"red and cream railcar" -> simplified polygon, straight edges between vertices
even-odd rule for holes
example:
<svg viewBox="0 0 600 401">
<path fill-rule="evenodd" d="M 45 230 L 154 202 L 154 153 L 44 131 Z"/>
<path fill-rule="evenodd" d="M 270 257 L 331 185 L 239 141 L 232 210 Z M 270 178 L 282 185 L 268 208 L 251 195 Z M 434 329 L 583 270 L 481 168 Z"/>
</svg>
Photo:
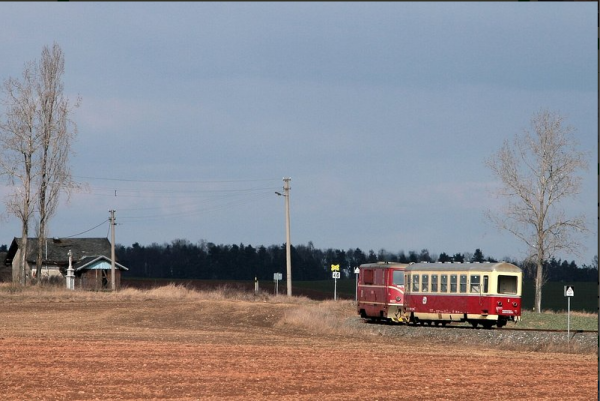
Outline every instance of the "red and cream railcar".
<svg viewBox="0 0 600 401">
<path fill-rule="evenodd" d="M 504 262 L 497 263 L 421 263 L 408 265 L 405 270 L 405 291 L 404 304 L 406 321 L 412 323 L 444 325 L 451 322 L 467 322 L 476 328 L 480 323 L 485 329 L 494 326 L 503 327 L 509 321 L 520 321 L 521 315 L 522 269 L 512 264 Z"/>
<path fill-rule="evenodd" d="M 384 320 L 396 322 L 403 322 L 404 282 L 404 269 L 408 266 L 407 264 L 379 262 L 360 265 L 359 270 L 357 294 L 357 310 L 362 318 L 374 320 Z"/>
</svg>

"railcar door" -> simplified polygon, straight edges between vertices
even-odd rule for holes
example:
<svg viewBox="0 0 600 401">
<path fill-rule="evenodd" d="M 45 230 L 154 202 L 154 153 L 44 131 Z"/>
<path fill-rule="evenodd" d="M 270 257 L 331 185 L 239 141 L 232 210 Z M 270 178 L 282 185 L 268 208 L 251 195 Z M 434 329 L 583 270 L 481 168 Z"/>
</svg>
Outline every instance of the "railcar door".
<svg viewBox="0 0 600 401">
<path fill-rule="evenodd" d="M 389 301 L 390 303 L 402 305 L 404 301 L 404 272 L 400 270 L 391 269 L 391 282 L 389 285 Z"/>
</svg>

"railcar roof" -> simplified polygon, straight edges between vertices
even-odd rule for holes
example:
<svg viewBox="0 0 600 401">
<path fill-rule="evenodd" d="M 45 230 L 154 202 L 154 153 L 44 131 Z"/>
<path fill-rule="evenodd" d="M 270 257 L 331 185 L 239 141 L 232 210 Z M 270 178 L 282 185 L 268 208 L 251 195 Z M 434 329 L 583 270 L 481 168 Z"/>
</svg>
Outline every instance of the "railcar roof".
<svg viewBox="0 0 600 401">
<path fill-rule="evenodd" d="M 377 263 L 370 263 L 362 264 L 358 267 L 363 268 L 387 268 L 391 267 L 404 268 L 410 265 L 402 263 L 387 263 L 379 262 Z"/>
<path fill-rule="evenodd" d="M 486 262 L 482 263 L 419 263 L 411 264 L 405 268 L 406 272 L 417 271 L 488 271 L 492 272 L 496 271 L 505 272 L 513 272 L 518 273 L 522 271 L 519 267 L 510 263 L 504 262 L 490 263 L 492 262 Z"/>
</svg>

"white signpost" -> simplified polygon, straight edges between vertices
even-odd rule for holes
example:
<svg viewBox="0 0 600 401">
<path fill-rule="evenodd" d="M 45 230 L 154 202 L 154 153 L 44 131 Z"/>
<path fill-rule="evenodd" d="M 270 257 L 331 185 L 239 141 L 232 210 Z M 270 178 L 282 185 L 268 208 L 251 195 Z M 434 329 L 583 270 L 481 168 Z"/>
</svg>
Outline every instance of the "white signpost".
<svg viewBox="0 0 600 401">
<path fill-rule="evenodd" d="M 574 286 L 564 286 L 564 296 L 567 297 L 568 301 L 568 330 L 567 339 L 569 343 L 570 341 L 570 300 L 574 295 Z"/>
<path fill-rule="evenodd" d="M 355 303 L 357 303 L 357 299 L 358 283 L 358 276 L 360 271 L 359 267 L 355 267 L 354 271 L 356 279 L 355 286 Z"/>
<path fill-rule="evenodd" d="M 334 300 L 338 299 L 337 298 L 337 279 L 341 278 L 340 277 L 340 266 L 338 263 L 337 265 L 331 264 L 332 277 L 334 278 Z"/>
<path fill-rule="evenodd" d="M 340 273 L 339 271 L 335 271 L 332 274 L 333 279 L 334 277 L 334 300 L 337 300 L 337 293 L 336 295 L 337 289 L 337 279 L 341 278 L 340 277 Z"/>
<path fill-rule="evenodd" d="M 282 273 L 274 273 L 275 289 L 275 294 L 278 295 L 278 284 L 281 279 L 282 281 Z"/>
</svg>

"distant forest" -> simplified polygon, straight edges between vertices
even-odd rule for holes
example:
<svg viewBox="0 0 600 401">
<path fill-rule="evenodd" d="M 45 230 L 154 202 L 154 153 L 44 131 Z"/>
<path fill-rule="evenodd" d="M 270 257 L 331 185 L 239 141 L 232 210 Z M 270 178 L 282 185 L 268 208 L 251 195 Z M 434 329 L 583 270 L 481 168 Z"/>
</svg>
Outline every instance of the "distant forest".
<svg viewBox="0 0 600 401">
<path fill-rule="evenodd" d="M 273 280 L 273 273 L 282 273 L 285 280 L 286 262 L 285 245 L 260 246 L 256 247 L 249 245 L 219 245 L 204 241 L 194 244 L 186 240 L 178 239 L 168 244 L 143 246 L 136 243 L 128 247 L 116 244 L 116 259 L 130 270 L 124 273 L 124 277 L 150 278 L 238 280 Z M 292 275 L 294 280 L 306 281 L 331 279 L 331 264 L 339 265 L 342 277 L 354 279 L 353 269 L 361 264 L 382 261 L 406 263 L 416 262 L 496 262 L 496 259 L 485 256 L 479 248 L 473 253 L 442 253 L 438 255 L 432 254 L 427 250 L 392 253 L 382 249 L 375 253 L 372 249 L 365 253 L 360 248 L 346 250 L 336 249 L 317 250 L 310 241 L 307 245 L 291 246 Z M 553 259 L 547 262 L 545 268 L 549 281 L 596 281 L 598 277 L 598 259 L 596 255 L 591 264 L 579 266 L 573 261 L 569 262 Z M 526 261 L 506 260 L 523 268 L 526 279 L 534 279 L 534 266 Z"/>
</svg>

